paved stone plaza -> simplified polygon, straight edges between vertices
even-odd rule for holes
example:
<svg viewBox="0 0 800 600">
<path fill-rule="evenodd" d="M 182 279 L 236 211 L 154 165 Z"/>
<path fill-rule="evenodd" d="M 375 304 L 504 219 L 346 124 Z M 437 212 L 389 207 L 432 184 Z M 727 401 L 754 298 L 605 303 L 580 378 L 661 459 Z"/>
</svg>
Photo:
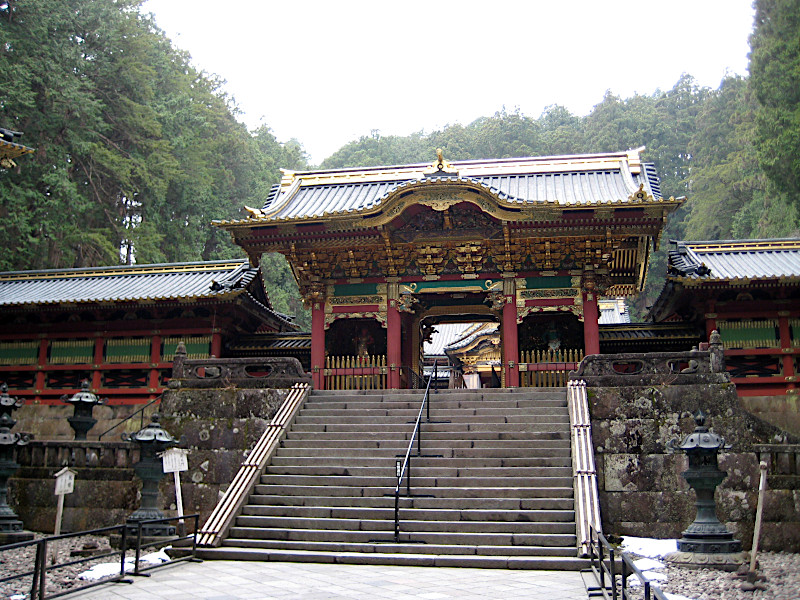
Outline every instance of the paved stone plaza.
<svg viewBox="0 0 800 600">
<path fill-rule="evenodd" d="M 515 599 L 536 600 L 585 600 L 587 596 L 580 574 L 576 572 L 486 569 L 343 565 L 312 563 L 206 561 L 202 563 L 182 563 L 151 571 L 151 577 L 137 577 L 133 584 L 108 584 L 66 596 L 72 600 L 188 600 L 347 599 L 351 600 L 412 599 L 510 600 Z"/>
</svg>

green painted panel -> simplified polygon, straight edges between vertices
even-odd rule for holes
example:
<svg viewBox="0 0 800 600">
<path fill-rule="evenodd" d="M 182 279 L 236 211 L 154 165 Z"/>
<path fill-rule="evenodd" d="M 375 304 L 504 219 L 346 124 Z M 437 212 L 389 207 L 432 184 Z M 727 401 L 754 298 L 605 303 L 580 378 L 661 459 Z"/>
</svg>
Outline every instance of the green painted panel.
<svg viewBox="0 0 800 600">
<path fill-rule="evenodd" d="M 502 278 L 494 279 L 458 280 L 405 282 L 400 284 L 400 289 L 402 293 L 407 287 L 413 293 L 437 292 L 458 291 L 487 291 L 493 286 L 503 281 Z"/>
<path fill-rule="evenodd" d="M 338 284 L 334 286 L 334 296 L 349 296 L 372 295 L 377 294 L 378 284 L 364 283 L 360 284 Z"/>
<path fill-rule="evenodd" d="M 718 321 L 717 325 L 723 344 L 725 348 L 746 348 L 779 347 L 779 337 L 776 320 L 757 321 L 736 321 L 732 322 Z"/>
<path fill-rule="evenodd" d="M 0 365 L 29 365 L 37 363 L 39 346 L 39 341 L 30 341 L 28 342 L 0 342 Z"/>
<path fill-rule="evenodd" d="M 71 340 L 67 341 L 53 341 L 50 345 L 50 355 L 49 362 L 52 364 L 87 364 L 93 362 L 94 344 L 94 340 Z"/>
<path fill-rule="evenodd" d="M 526 283 L 527 289 L 540 289 L 567 288 L 572 287 L 572 276 L 553 276 L 551 277 L 532 277 L 526 278 Z"/>
<path fill-rule="evenodd" d="M 130 338 L 126 339 L 109 339 L 106 344 L 105 353 L 105 358 L 108 363 L 123 363 L 150 362 L 150 346 L 151 342 L 150 338 Z"/>
<path fill-rule="evenodd" d="M 188 359 L 200 359 L 209 358 L 210 352 L 211 336 L 176 336 L 172 337 L 166 337 L 163 339 L 162 352 L 162 361 L 170 363 L 173 359 L 175 351 L 179 342 L 183 341 L 185 345 Z"/>
</svg>

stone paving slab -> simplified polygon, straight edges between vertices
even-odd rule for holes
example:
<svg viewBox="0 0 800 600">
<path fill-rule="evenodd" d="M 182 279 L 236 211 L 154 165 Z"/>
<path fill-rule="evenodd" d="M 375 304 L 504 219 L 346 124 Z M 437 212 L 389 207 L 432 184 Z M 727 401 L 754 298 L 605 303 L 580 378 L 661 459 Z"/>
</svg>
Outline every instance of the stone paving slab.
<svg viewBox="0 0 800 600">
<path fill-rule="evenodd" d="M 409 600 L 413 599 L 440 600 L 452 598 L 463 600 L 584 600 L 588 597 L 580 573 L 568 571 L 552 571 L 386 566 L 266 562 L 207 561 L 200 563 L 180 563 L 150 571 L 150 577 L 136 577 L 133 584 L 115 583 L 64 596 L 70 600 L 303 600 Z"/>
</svg>

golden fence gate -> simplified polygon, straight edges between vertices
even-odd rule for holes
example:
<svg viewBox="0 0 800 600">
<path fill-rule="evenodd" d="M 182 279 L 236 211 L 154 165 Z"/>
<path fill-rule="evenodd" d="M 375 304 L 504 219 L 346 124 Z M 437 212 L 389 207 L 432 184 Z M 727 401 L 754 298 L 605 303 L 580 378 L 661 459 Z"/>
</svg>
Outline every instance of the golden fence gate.
<svg viewBox="0 0 800 600">
<path fill-rule="evenodd" d="M 583 349 L 561 349 L 557 350 L 543 350 L 521 351 L 520 356 L 520 387 L 562 387 L 567 385 L 569 371 L 575 370 L 579 362 L 583 359 L 584 353 Z"/>
<path fill-rule="evenodd" d="M 324 385 L 326 390 L 352 390 L 385 389 L 387 374 L 386 359 L 385 355 L 376 355 L 374 356 L 342 356 L 326 357 L 326 363 L 324 373 L 325 381 Z"/>
</svg>

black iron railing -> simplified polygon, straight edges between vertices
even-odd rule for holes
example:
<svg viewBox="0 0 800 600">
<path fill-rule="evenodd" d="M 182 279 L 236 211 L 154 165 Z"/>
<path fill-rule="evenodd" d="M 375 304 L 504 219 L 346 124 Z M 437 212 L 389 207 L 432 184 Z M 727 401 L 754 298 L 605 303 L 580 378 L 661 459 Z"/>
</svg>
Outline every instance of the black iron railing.
<svg viewBox="0 0 800 600">
<path fill-rule="evenodd" d="M 412 452 L 415 440 L 417 444 L 417 450 L 416 455 L 421 457 L 421 426 L 423 413 L 425 413 L 427 422 L 430 422 L 430 405 L 429 398 L 432 381 L 435 381 L 438 376 L 438 363 L 434 363 L 434 373 L 428 378 L 421 406 L 410 438 L 408 447 L 402 462 L 398 460 L 396 463 L 396 472 L 397 482 L 394 495 L 394 536 L 395 542 L 399 542 L 400 534 L 400 527 L 399 506 L 400 492 L 404 478 L 406 481 L 406 496 L 410 496 L 411 461 Z"/>
<path fill-rule="evenodd" d="M 419 372 L 411 368 L 408 369 L 409 373 L 409 380 L 408 385 L 409 389 L 426 389 L 428 383 L 425 379 L 422 365 L 420 362 L 419 368 Z"/>
<path fill-rule="evenodd" d="M 598 586 L 587 589 L 591 596 L 601 596 L 607 600 L 631 600 L 635 597 L 647 600 L 669 600 L 659 587 L 653 585 L 633 563 L 633 559 L 626 553 L 612 547 L 603 534 L 597 531 L 592 526 L 591 531 L 593 541 L 590 545 L 590 551 L 589 555 L 591 567 L 590 568 Z M 643 587 L 643 591 L 634 593 L 630 590 L 628 581 L 630 575 L 635 575 Z M 617 569 L 617 559 L 621 563 Z"/>
<path fill-rule="evenodd" d="M 35 547 L 34 569 L 0 578 L 0 585 L 30 577 L 31 581 L 29 596 L 30 600 L 43 600 L 55 598 L 100 585 L 117 582 L 132 583 L 125 575 L 146 576 L 145 572 L 164 565 L 182 561 L 199 561 L 196 557 L 196 537 L 199 515 L 195 514 L 182 517 L 170 517 L 162 519 L 131 522 L 115 526 L 45 537 L 36 540 L 21 542 L 0 546 L 0 561 L 4 552 L 29 547 Z M 67 567 L 98 561 L 111 556 L 118 557 L 113 562 L 119 561 L 119 572 L 103 579 L 79 585 L 51 594 L 47 594 L 47 574 Z M 61 563 L 48 561 L 48 548 L 62 540 L 88 535 L 117 535 L 120 539 L 119 549 L 70 560 Z M 167 538 L 154 542 L 143 543 L 142 526 L 171 521 L 192 521 L 194 525 L 191 533 Z M 191 551 L 184 556 L 166 562 L 144 567 L 140 565 L 141 551 L 147 548 L 181 543 L 191 547 Z M 132 550 L 135 557 L 133 568 L 130 572 L 126 566 L 126 556 Z"/>
<path fill-rule="evenodd" d="M 162 399 L 161 394 L 158 397 L 152 400 L 142 407 L 127 417 L 123 419 L 102 433 L 98 437 L 98 441 L 102 440 L 103 436 L 104 436 L 133 418 L 138 414 L 140 417 L 140 429 L 144 427 L 144 411 L 152 405 Z"/>
</svg>

